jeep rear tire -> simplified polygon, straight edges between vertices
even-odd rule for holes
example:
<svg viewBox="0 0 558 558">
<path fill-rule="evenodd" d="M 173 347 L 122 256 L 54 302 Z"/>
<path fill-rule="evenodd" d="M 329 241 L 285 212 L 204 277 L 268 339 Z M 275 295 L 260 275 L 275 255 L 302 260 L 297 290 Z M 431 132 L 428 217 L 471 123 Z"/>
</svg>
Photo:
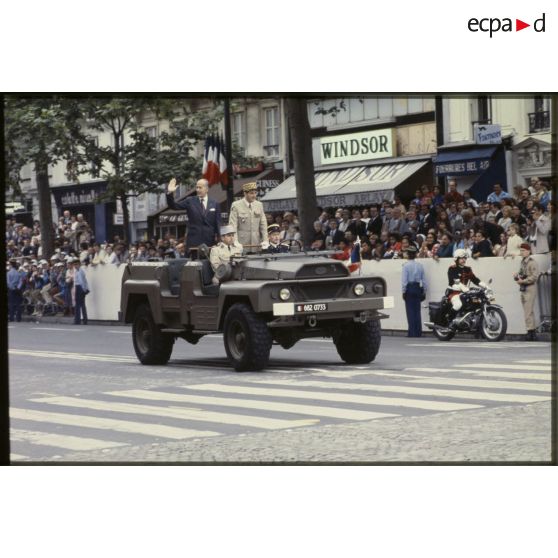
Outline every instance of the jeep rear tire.
<svg viewBox="0 0 558 558">
<path fill-rule="evenodd" d="M 379 351 L 381 340 L 381 327 L 379 319 L 363 323 L 353 323 L 342 329 L 333 339 L 338 353 L 342 360 L 348 364 L 367 364 L 373 361 Z"/>
<path fill-rule="evenodd" d="M 175 338 L 171 335 L 162 333 L 158 325 L 154 322 L 150 308 L 148 304 L 140 304 L 136 310 L 132 327 L 132 331 L 133 343 L 136 354 L 140 362 L 145 365 L 157 365 L 166 364 L 170 358 Z"/>
<path fill-rule="evenodd" d="M 223 336 L 226 353 L 236 371 L 260 371 L 268 364 L 272 341 L 272 336 L 265 322 L 256 315 L 249 305 L 241 303 L 236 303 L 231 306 L 226 315 L 224 323 Z"/>
</svg>

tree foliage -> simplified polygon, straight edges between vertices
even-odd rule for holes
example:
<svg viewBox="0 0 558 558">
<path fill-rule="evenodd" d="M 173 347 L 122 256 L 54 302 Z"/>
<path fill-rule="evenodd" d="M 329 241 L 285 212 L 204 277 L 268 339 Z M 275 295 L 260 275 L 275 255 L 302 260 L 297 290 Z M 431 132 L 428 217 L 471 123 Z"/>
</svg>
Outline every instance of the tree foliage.
<svg viewBox="0 0 558 558">
<path fill-rule="evenodd" d="M 187 182 L 201 173 L 202 159 L 196 155 L 196 147 L 208 134 L 216 131 L 220 113 L 216 106 L 208 110 L 193 110 L 186 99 L 140 98 L 92 98 L 81 100 L 81 109 L 90 134 L 96 132 L 109 132 L 112 138 L 111 145 L 99 145 L 93 141 L 89 142 L 85 154 L 86 160 L 94 165 L 95 175 L 107 181 L 107 189 L 98 199 L 121 200 L 123 209 L 125 236 L 127 237 L 129 220 L 127 202 L 130 197 L 140 195 L 146 192 L 161 192 L 171 177 L 176 177 L 179 182 Z M 151 126 L 160 126 L 163 122 L 168 123 L 168 130 L 164 130 L 155 136 L 149 134 L 145 125 L 146 121 Z M 79 173 L 91 172 L 91 168 L 80 168 Z"/>
</svg>

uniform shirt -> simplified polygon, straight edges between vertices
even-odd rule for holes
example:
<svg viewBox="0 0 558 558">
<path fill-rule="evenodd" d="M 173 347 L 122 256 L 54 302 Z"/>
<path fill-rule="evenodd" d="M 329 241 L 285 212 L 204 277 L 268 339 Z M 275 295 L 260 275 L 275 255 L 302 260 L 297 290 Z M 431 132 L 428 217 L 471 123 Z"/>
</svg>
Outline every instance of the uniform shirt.
<svg viewBox="0 0 558 558">
<path fill-rule="evenodd" d="M 79 286 L 85 291 L 89 290 L 86 275 L 84 269 L 80 267 L 80 268 L 75 271 L 74 280 L 74 284 L 76 287 Z"/>
<path fill-rule="evenodd" d="M 21 289 L 23 283 L 22 278 L 19 271 L 12 267 L 7 273 L 7 283 L 8 289 L 12 290 Z"/>
<path fill-rule="evenodd" d="M 223 242 L 220 242 L 211 248 L 209 259 L 213 270 L 216 271 L 219 266 L 230 262 L 231 256 L 237 256 L 242 255 L 243 246 L 235 240 L 235 241 L 231 246 L 227 245 Z"/>
<path fill-rule="evenodd" d="M 427 286 L 426 282 L 424 269 L 422 265 L 418 262 L 414 260 L 411 260 L 403 265 L 402 272 L 402 292 L 405 293 L 409 283 L 419 283 L 425 292 L 427 290 Z"/>
<path fill-rule="evenodd" d="M 249 204 L 244 198 L 233 203 L 230 210 L 229 224 L 236 229 L 238 243 L 242 245 L 248 245 L 255 246 L 268 241 L 267 222 L 262 203 L 256 200 Z"/>
<path fill-rule="evenodd" d="M 529 287 L 536 285 L 539 273 L 538 265 L 534 259 L 530 256 L 522 259 L 519 273 L 523 276 L 526 283 L 522 284 Z"/>
<path fill-rule="evenodd" d="M 507 192 L 503 190 L 502 190 L 499 195 L 494 192 L 491 193 L 487 198 L 487 202 L 489 203 L 500 202 L 504 199 L 510 199 L 512 196 Z"/>
</svg>

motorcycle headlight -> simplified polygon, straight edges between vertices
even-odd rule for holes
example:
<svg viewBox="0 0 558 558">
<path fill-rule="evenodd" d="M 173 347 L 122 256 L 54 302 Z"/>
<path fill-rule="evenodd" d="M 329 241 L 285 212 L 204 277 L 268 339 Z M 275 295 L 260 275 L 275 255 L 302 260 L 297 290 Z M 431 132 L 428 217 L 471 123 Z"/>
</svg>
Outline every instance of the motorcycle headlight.
<svg viewBox="0 0 558 558">
<path fill-rule="evenodd" d="M 364 294 L 365 290 L 365 288 L 363 284 L 359 283 L 355 285 L 354 284 L 353 290 L 356 296 L 361 296 Z"/>
<path fill-rule="evenodd" d="M 291 295 L 290 290 L 287 288 L 283 288 L 279 291 L 279 295 L 281 299 L 281 300 L 285 301 L 289 299 Z"/>
</svg>

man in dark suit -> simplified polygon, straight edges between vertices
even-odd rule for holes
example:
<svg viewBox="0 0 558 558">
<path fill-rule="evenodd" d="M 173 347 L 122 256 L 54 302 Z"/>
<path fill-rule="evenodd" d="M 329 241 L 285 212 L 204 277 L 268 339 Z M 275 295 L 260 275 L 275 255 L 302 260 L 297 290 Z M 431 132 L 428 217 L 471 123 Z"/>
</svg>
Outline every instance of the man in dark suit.
<svg viewBox="0 0 558 558">
<path fill-rule="evenodd" d="M 380 210 L 378 205 L 374 205 L 370 207 L 370 219 L 367 226 L 367 231 L 375 234 L 379 237 L 381 233 L 383 223 L 380 214 Z"/>
<path fill-rule="evenodd" d="M 178 210 L 186 210 L 188 221 L 188 229 L 186 241 L 186 248 L 188 253 L 192 247 L 196 247 L 201 244 L 205 244 L 210 247 L 216 244 L 219 235 L 220 227 L 220 214 L 219 205 L 208 197 L 208 181 L 204 179 L 200 179 L 196 184 L 196 196 L 191 196 L 180 202 L 176 202 L 174 198 L 174 193 L 177 187 L 175 177 L 169 183 L 166 197 L 168 206 L 173 209 Z"/>
</svg>

